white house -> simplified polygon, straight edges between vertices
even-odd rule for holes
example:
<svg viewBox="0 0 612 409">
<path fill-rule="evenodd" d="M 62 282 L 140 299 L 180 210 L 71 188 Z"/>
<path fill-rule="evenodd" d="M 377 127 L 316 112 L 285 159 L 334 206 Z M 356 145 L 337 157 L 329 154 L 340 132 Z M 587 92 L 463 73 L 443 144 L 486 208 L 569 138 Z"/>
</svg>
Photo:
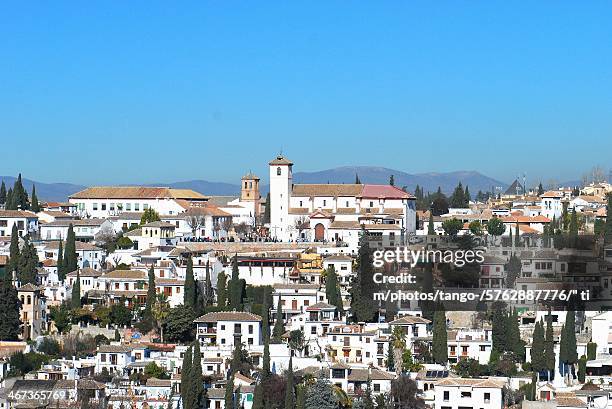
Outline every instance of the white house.
<svg viewBox="0 0 612 409">
<path fill-rule="evenodd" d="M 500 382 L 487 379 L 453 378 L 445 378 L 435 383 L 435 392 L 434 409 L 441 409 L 477 408 L 482 409 L 499 409 L 503 407 L 502 394 L 502 390 L 504 385 Z"/>
<path fill-rule="evenodd" d="M 90 187 L 74 194 L 69 197 L 69 202 L 77 205 L 77 213 L 83 217 L 95 217 L 104 218 L 124 212 L 138 212 L 153 208 L 157 213 L 171 215 L 183 212 L 194 204 L 203 204 L 209 199 L 205 196 L 190 189 L 176 189 L 165 187 L 125 186 L 113 186 L 109 187 Z"/>
<path fill-rule="evenodd" d="M 18 234 L 20 237 L 28 234 L 32 234 L 38 232 L 38 218 L 35 213 L 29 211 L 19 210 L 0 210 L 0 236 L 10 236 L 12 233 L 13 225 L 17 225 Z"/>
<path fill-rule="evenodd" d="M 563 191 L 547 191 L 540 196 L 541 200 L 542 215 L 551 220 L 554 218 L 558 219 L 562 216 L 563 208 L 562 200 L 564 197 Z"/>
<path fill-rule="evenodd" d="M 261 345 L 261 322 L 262 318 L 258 315 L 246 312 L 229 311 L 227 312 L 214 312 L 208 313 L 194 320 L 196 327 L 196 335 L 203 347 L 210 346 L 217 346 L 226 347 L 230 352 L 236 341 L 240 342 L 247 346 Z"/>
<path fill-rule="evenodd" d="M 92 244 L 76 241 L 75 243 L 76 251 L 78 258 L 78 266 L 82 268 L 85 267 L 90 267 L 94 269 L 100 269 L 105 261 L 104 256 L 104 250 Z M 39 248 L 37 246 L 39 259 L 50 259 L 57 260 L 59 249 L 59 241 L 45 242 L 43 247 Z M 66 245 L 64 241 L 63 248 L 65 251 Z"/>
<path fill-rule="evenodd" d="M 94 218 L 74 220 L 67 218 L 62 219 L 57 219 L 54 221 L 40 224 L 40 237 L 44 240 L 65 240 L 70 226 L 72 224 L 75 237 L 78 241 L 92 241 L 97 233 L 106 226 L 107 227 L 112 227 L 112 223 L 105 219 Z"/>
</svg>

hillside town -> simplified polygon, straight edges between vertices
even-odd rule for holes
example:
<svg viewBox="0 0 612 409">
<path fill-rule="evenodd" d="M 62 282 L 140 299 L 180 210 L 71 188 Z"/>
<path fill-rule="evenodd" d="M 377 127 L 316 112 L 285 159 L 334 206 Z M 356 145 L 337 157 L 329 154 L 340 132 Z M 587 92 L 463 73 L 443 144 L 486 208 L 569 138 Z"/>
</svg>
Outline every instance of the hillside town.
<svg viewBox="0 0 612 409">
<path fill-rule="evenodd" d="M 238 196 L 218 196 L 183 188 L 140 186 L 91 186 L 56 203 L 37 197 L 35 188 L 26 192 L 20 174 L 13 186 L 0 185 L 0 408 L 217 409 L 383 409 L 612 408 L 612 218 L 607 217 L 612 201 L 612 185 L 601 176 L 578 186 L 527 186 L 517 179 L 504 191 L 472 192 L 461 181 L 452 192 L 426 191 L 422 186 L 396 186 L 392 174 L 387 184 L 362 183 L 357 173 L 353 184 L 302 184 L 293 182 L 294 163 L 282 154 L 268 161 L 269 173 L 262 178 L 249 171 L 241 178 Z M 399 258 L 400 254 L 419 254 L 411 259 Z"/>
</svg>

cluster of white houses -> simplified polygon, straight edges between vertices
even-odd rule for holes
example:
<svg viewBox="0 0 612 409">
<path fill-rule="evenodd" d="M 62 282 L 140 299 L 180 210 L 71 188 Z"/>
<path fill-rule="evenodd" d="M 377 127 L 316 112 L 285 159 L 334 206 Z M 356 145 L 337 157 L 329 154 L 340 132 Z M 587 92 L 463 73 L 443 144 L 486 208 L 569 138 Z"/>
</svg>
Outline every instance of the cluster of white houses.
<svg viewBox="0 0 612 409">
<path fill-rule="evenodd" d="M 71 196 L 68 203 L 48 203 L 40 213 L 0 210 L 0 262 L 6 264 L 12 227 L 16 224 L 19 236 L 31 235 L 41 261 L 37 284 L 16 285 L 21 304 L 22 338 L 30 343 L 0 345 L 1 381 L 6 379 L 8 360 L 2 358 L 2 349 L 29 351 L 41 336 L 56 332 L 49 317 L 50 308 L 69 300 L 77 279 L 86 308 L 121 303 L 131 307 L 145 305 L 148 288 L 148 269 L 153 267 L 156 294 L 163 294 L 171 308 L 183 304 L 187 259 L 191 258 L 197 281 L 209 276 L 215 288 L 220 271 L 231 277 L 234 256 L 240 277 L 249 286 L 269 285 L 272 289 L 271 326 L 279 315 L 284 325 L 283 342 L 270 344 L 271 370 L 279 375 L 288 368 L 290 356 L 295 373 L 325 378 L 357 400 L 369 385 L 373 394 L 389 393 L 397 373 L 388 366 L 395 334 L 401 333 L 412 357 L 418 360 L 432 341 L 432 325 L 416 302 L 397 302 L 395 316 L 372 323 L 353 322 L 350 318 L 350 288 L 354 278 L 360 233 L 366 231 L 371 242 L 389 249 L 403 244 L 436 247 L 446 238 L 427 234 L 426 215 L 417 215 L 415 197 L 393 186 L 364 184 L 293 184 L 291 161 L 280 155 L 270 162 L 270 220 L 264 229 L 274 241 L 241 241 L 235 230 L 239 224 L 258 227 L 263 211 L 258 177 L 250 172 L 242 178 L 240 197 L 209 197 L 187 189 L 147 187 L 91 187 Z M 178 407 L 183 359 L 188 346 L 163 343 L 132 328 L 117 328 L 122 340 L 100 345 L 91 357 L 54 360 L 11 386 L 13 392 L 23 391 L 35 384 L 53 389 L 86 390 L 110 408 L 132 407 L 139 408 Z M 440 409 L 496 409 L 504 407 L 504 390 L 519 390 L 531 381 L 531 374 L 512 377 L 460 378 L 451 367 L 464 359 L 473 359 L 484 366 L 490 362 L 493 348 L 492 328 L 474 312 L 447 314 L 447 363 L 424 365 L 407 374 L 417 383 L 418 393 L 429 407 Z M 600 292 L 605 303 L 612 305 L 612 246 L 604 247 L 601 254 L 583 250 L 547 248 L 540 240 L 523 240 L 518 243 L 489 243 L 477 275 L 480 288 L 508 288 L 506 267 L 512 255 L 518 255 L 522 264 L 512 287 L 521 290 L 564 288 L 569 283 Z M 264 351 L 262 317 L 250 311 L 215 311 L 198 316 L 191 324 L 201 348 L 203 374 L 213 380 L 208 389 L 209 408 L 225 409 L 224 382 L 236 344 L 241 343 L 256 369 L 261 366 Z M 576 328 L 578 355 L 586 354 L 588 342 L 596 343 L 596 357 L 586 363 L 588 387 L 557 372 L 553 382 L 536 382 L 537 399 L 556 402 L 557 406 L 587 408 L 607 395 L 612 379 L 612 312 L 586 311 Z M 521 236 L 539 233 L 566 208 L 605 218 L 599 193 L 571 196 L 564 190 L 547 192 L 537 197 L 515 197 L 512 204 L 449 211 L 448 215 L 433 218 L 436 234 L 444 235 L 441 223 L 452 216 L 464 222 L 464 233 L 475 219 L 485 224 L 493 217 L 499 217 L 506 226 L 506 235 L 519 230 Z M 519 327 L 529 361 L 534 325 L 549 312 L 532 301 L 522 300 L 510 305 L 518 310 Z M 56 262 L 61 242 L 72 224 L 75 233 L 79 269 L 59 280 Z M 235 387 L 240 389 L 243 408 L 251 409 L 255 380 L 240 372 L 234 377 Z M 130 376 L 141 374 L 152 361 L 171 375 L 168 379 L 149 378 L 145 384 L 129 384 Z M 337 275 L 343 309 L 330 304 L 326 294 L 326 277 L 332 267 Z M 559 334 L 565 323 L 565 311 L 552 310 L 557 360 L 560 352 Z M 103 247 L 106 238 L 120 232 L 131 244 L 106 251 Z M 92 381 L 89 377 L 106 373 L 122 378 L 130 387 Z M 161 220 L 141 224 L 142 212 L 154 208 Z M 93 326 L 85 330 L 112 338 L 115 329 Z M 290 336 L 297 331 L 304 336 L 298 347 L 289 348 Z M 18 406 L 0 392 L 0 408 Z M 427 236 L 420 244 L 408 239 L 415 235 Z M 442 273 L 435 265 L 433 275 L 438 278 Z"/>
</svg>

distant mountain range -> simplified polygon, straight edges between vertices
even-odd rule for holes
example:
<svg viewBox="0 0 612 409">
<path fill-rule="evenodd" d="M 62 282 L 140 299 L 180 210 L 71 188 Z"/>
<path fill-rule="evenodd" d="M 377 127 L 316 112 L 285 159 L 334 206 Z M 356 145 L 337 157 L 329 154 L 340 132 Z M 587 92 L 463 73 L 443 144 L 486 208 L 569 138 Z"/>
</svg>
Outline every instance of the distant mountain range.
<svg viewBox="0 0 612 409">
<path fill-rule="evenodd" d="M 311 172 L 294 172 L 294 183 L 354 183 L 357 174 L 362 183 L 385 184 L 389 183 L 390 174 L 394 176 L 395 185 L 399 187 L 407 186 L 409 191 L 414 191 L 417 184 L 423 188 L 425 192 L 435 192 L 439 185 L 443 192 L 451 193 L 459 181 L 468 186 L 473 196 L 479 190 L 488 191 L 492 188 L 498 188 L 504 191 L 510 184 L 489 177 L 475 171 L 461 171 L 442 173 L 428 173 L 410 174 L 399 170 L 381 167 L 367 166 L 345 166 L 326 170 Z M 240 185 L 238 184 L 200 180 L 191 180 L 168 183 L 145 184 L 149 186 L 163 186 L 192 189 L 206 195 L 237 195 L 240 191 Z M 32 184 L 36 185 L 37 196 L 40 200 L 63 201 L 70 195 L 87 187 L 85 186 L 67 183 L 44 183 L 23 178 L 23 183 L 28 192 L 31 192 Z M 0 180 L 4 180 L 7 188 L 12 187 L 16 178 L 12 176 L 0 176 Z M 270 185 L 261 183 L 262 195 L 267 193 Z"/>
</svg>

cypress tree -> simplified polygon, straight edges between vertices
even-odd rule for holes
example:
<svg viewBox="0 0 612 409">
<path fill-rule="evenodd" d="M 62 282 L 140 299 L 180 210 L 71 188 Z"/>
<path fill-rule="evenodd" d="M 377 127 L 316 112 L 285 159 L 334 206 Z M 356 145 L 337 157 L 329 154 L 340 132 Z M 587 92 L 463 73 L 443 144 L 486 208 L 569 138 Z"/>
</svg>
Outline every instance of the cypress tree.
<svg viewBox="0 0 612 409">
<path fill-rule="evenodd" d="M 492 307 L 493 311 L 491 316 L 492 332 L 492 349 L 500 353 L 508 350 L 508 330 L 507 325 L 508 321 L 506 315 L 505 305 L 501 302 L 495 302 Z"/>
<path fill-rule="evenodd" d="M 288 368 L 286 372 L 286 377 L 285 402 L 285 409 L 295 409 L 295 401 L 294 380 L 294 376 L 292 364 L 292 356 L 290 356 L 289 364 Z"/>
<path fill-rule="evenodd" d="M 566 320 L 561 336 L 561 345 L 564 350 L 563 357 L 560 356 L 560 361 L 564 363 L 564 364 L 573 365 L 576 363 L 578 358 L 577 353 L 576 339 L 575 326 L 575 311 L 569 309 L 567 312 Z"/>
<path fill-rule="evenodd" d="M 580 359 L 578 361 L 578 379 L 580 383 L 585 383 L 586 371 L 587 357 L 583 354 Z"/>
<path fill-rule="evenodd" d="M 17 274 L 21 285 L 29 283 L 36 284 L 37 270 L 39 262 L 37 252 L 34 246 L 29 240 L 28 236 L 24 236 L 24 243 L 18 258 L 17 269 Z"/>
<path fill-rule="evenodd" d="M 204 392 L 202 376 L 201 354 L 200 349 L 199 341 L 195 340 L 193 347 L 193 363 L 190 371 L 192 403 L 192 408 L 200 408 L 202 405 Z"/>
<path fill-rule="evenodd" d="M 80 308 L 81 306 L 80 285 L 80 270 L 77 269 L 77 273 L 75 281 L 72 288 L 71 296 L 71 300 L 72 308 Z"/>
<path fill-rule="evenodd" d="M 78 270 L 78 262 L 76 248 L 76 241 L 73 227 L 72 222 L 69 226 L 67 235 L 66 240 L 66 244 L 64 252 L 64 266 L 66 273 L 69 273 Z"/>
<path fill-rule="evenodd" d="M 448 361 L 447 338 L 447 331 L 445 310 L 441 304 L 440 304 L 434 313 L 433 328 L 433 335 L 432 356 L 435 363 L 442 365 L 446 365 Z M 396 363 L 397 366 L 402 363 Z"/>
<path fill-rule="evenodd" d="M 305 409 L 305 386 L 303 385 L 297 385 L 296 392 L 296 409 Z"/>
<path fill-rule="evenodd" d="M 234 378 L 233 373 L 228 380 L 225 389 L 225 404 L 224 408 L 227 409 L 235 409 L 234 406 Z"/>
<path fill-rule="evenodd" d="M 4 205 L 6 203 L 7 193 L 5 183 L 3 179 L 0 186 L 0 205 Z"/>
<path fill-rule="evenodd" d="M 465 203 L 464 201 L 464 205 L 467 209 L 469 207 L 469 203 L 471 200 L 471 196 L 469 190 L 469 188 L 466 184 L 464 196 Z"/>
<path fill-rule="evenodd" d="M 24 188 L 22 183 L 21 174 L 19 174 L 10 193 L 10 202 L 8 199 L 5 205 L 6 210 L 16 210 L 18 209 L 25 210 L 29 209 L 28 196 Z"/>
<path fill-rule="evenodd" d="M 540 372 L 546 369 L 546 365 L 544 357 L 545 347 L 545 339 L 543 325 L 542 321 L 540 321 L 535 324 L 534 329 L 532 340 L 531 359 L 532 369 L 536 372 Z"/>
<path fill-rule="evenodd" d="M 435 231 L 433 217 L 433 212 L 430 211 L 429 217 L 428 228 L 428 235 L 435 235 Z"/>
<path fill-rule="evenodd" d="M 394 176 L 395 175 L 390 175 L 389 180 L 389 184 L 390 186 L 394 186 L 395 185 Z"/>
<path fill-rule="evenodd" d="M 263 221 L 265 222 L 263 223 L 270 223 L 270 210 L 271 206 L 270 193 L 267 193 L 266 197 Z"/>
<path fill-rule="evenodd" d="M 243 308 L 243 293 L 244 281 L 239 278 L 239 273 L 237 255 L 235 255 L 232 260 L 232 275 L 228 285 L 229 295 L 229 303 L 230 309 L 238 311 Z"/>
<path fill-rule="evenodd" d="M 117 342 L 121 341 L 121 337 L 118 329 L 116 327 L 114 335 L 114 341 L 118 341 Z"/>
<path fill-rule="evenodd" d="M 14 223 L 12 229 L 10 246 L 9 251 L 9 256 L 8 271 L 11 275 L 13 271 L 16 272 L 18 267 L 20 251 L 19 246 L 19 236 L 16 222 Z"/>
<path fill-rule="evenodd" d="M 32 186 L 32 191 L 30 203 L 30 210 L 35 213 L 41 212 L 40 211 L 40 205 L 38 199 L 36 195 L 35 185 Z"/>
<path fill-rule="evenodd" d="M 578 227 L 578 223 L 576 209 L 574 208 L 571 215 L 569 227 L 569 231 L 570 235 L 572 238 L 576 238 L 578 236 L 578 232 L 579 228 Z"/>
<path fill-rule="evenodd" d="M 273 331 L 273 340 L 276 342 L 280 342 L 285 331 L 284 326 L 283 318 L 283 314 L 280 294 L 279 294 L 276 313 L 276 317 L 274 326 Z"/>
<path fill-rule="evenodd" d="M 515 247 L 520 247 L 520 234 L 518 221 L 515 227 L 515 239 L 514 237 L 515 242 L 514 243 Z"/>
<path fill-rule="evenodd" d="M 518 314 L 514 308 L 508 315 L 509 348 L 509 350 L 522 360 L 525 354 L 523 342 L 520 338 L 520 331 L 518 323 Z"/>
<path fill-rule="evenodd" d="M 191 382 L 192 376 L 191 372 L 193 362 L 192 353 L 192 345 L 186 351 L 184 355 L 183 360 L 181 371 L 181 386 L 180 393 L 183 404 L 183 409 L 195 409 L 190 405 L 193 401 L 192 397 L 192 393 Z"/>
<path fill-rule="evenodd" d="M 604 235 L 604 241 L 606 245 L 612 243 L 612 193 L 607 194 L 607 215 L 606 220 L 603 231 Z"/>
<path fill-rule="evenodd" d="M 12 284 L 12 276 L 9 271 L 5 271 L 0 288 L 0 340 L 11 341 L 18 341 L 21 329 L 20 312 L 20 305 L 16 288 Z"/>
<path fill-rule="evenodd" d="M 15 210 L 14 206 L 13 205 L 13 199 L 12 188 L 9 188 L 7 192 L 4 209 L 5 208 L 7 210 Z"/>
<path fill-rule="evenodd" d="M 58 250 L 57 263 L 57 270 L 58 280 L 62 283 L 65 279 L 66 274 L 63 262 L 63 243 L 61 239 L 59 242 Z"/>
<path fill-rule="evenodd" d="M 227 294 L 226 281 L 227 279 L 225 274 L 222 270 L 217 277 L 217 305 L 222 308 L 225 308 L 227 305 Z"/>
<path fill-rule="evenodd" d="M 361 181 L 358 174 L 356 172 L 355 177 L 355 184 L 361 184 Z"/>
<path fill-rule="evenodd" d="M 264 409 L 263 391 L 262 388 L 261 381 L 256 383 L 253 394 L 253 400 L 252 409 Z"/>
<path fill-rule="evenodd" d="M 541 196 L 544 192 L 544 190 L 541 181 L 538 186 L 538 196 Z"/>
<path fill-rule="evenodd" d="M 264 344 L 263 360 L 262 369 L 263 374 L 263 378 L 267 378 L 270 374 L 270 352 L 269 348 L 270 336 L 269 315 L 268 294 L 268 287 L 264 287 L 264 302 L 262 316 L 262 336 Z"/>
<path fill-rule="evenodd" d="M 343 311 L 343 306 L 341 294 L 340 289 L 338 283 L 338 278 L 333 265 L 331 265 L 327 270 L 325 287 L 327 300 L 330 305 L 336 306 L 337 312 L 340 317 Z"/>
<path fill-rule="evenodd" d="M 210 264 L 209 260 L 207 260 L 206 265 L 205 287 L 205 302 L 206 306 L 208 306 L 213 305 L 214 297 L 214 293 L 211 280 L 210 273 Z"/>
<path fill-rule="evenodd" d="M 391 372 L 395 372 L 395 355 L 393 351 L 393 346 L 392 342 L 388 342 L 387 361 L 387 370 Z"/>
<path fill-rule="evenodd" d="M 597 352 L 597 344 L 591 341 L 587 345 L 587 358 L 588 360 L 592 360 L 596 359 Z"/>
<path fill-rule="evenodd" d="M 195 311 L 196 295 L 196 286 L 193 271 L 193 261 L 190 256 L 187 261 L 186 271 L 186 275 L 184 287 L 184 305 Z"/>
<path fill-rule="evenodd" d="M 152 316 L 152 308 L 156 300 L 156 287 L 154 267 L 152 263 L 148 272 L 148 283 L 146 301 L 144 315 L 144 319 L 147 320 L 152 321 L 153 317 Z"/>
<path fill-rule="evenodd" d="M 361 231 L 360 246 L 358 252 L 358 256 L 357 277 L 353 280 L 353 284 L 351 288 L 351 307 L 354 316 L 357 321 L 368 322 L 372 321 L 376 312 L 376 307 L 373 302 L 374 284 L 373 273 L 372 256 L 368 241 L 366 231 Z"/>
<path fill-rule="evenodd" d="M 554 375 L 556 362 L 555 361 L 554 342 L 554 338 L 552 322 L 552 316 L 550 310 L 546 319 L 546 327 L 545 338 L 544 353 L 545 367 L 548 372 L 548 380 L 550 380 L 551 374 Z"/>
</svg>

